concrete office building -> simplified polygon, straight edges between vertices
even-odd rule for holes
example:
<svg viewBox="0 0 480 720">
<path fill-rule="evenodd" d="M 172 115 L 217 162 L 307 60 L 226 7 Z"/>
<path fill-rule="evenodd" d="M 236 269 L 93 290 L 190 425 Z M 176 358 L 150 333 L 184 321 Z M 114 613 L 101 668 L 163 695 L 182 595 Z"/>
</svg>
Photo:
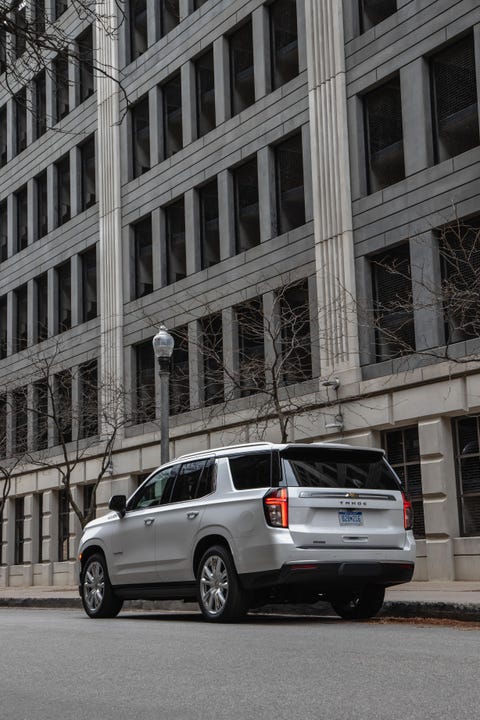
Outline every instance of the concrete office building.
<svg viewBox="0 0 480 720">
<path fill-rule="evenodd" d="M 478 352 L 476 333 L 460 327 L 451 335 L 447 303 L 427 303 L 449 274 L 441 257 L 441 242 L 461 222 L 471 257 L 480 264 L 474 230 L 480 216 L 480 152 L 478 107 L 480 72 L 480 6 L 468 0 L 343 0 L 130 0 L 118 37 L 105 37 L 77 19 L 79 42 L 121 73 L 121 91 L 114 77 L 92 77 L 88 57 L 78 64 L 57 56 L 48 71 L 0 99 L 0 428 L 4 457 L 39 446 L 38 425 L 24 402 L 43 403 L 31 352 L 55 353 L 55 373 L 70 373 L 69 397 L 73 407 L 85 396 L 81 378 L 118 378 L 128 393 L 129 420 L 117 438 L 110 472 L 97 489 L 97 513 L 104 513 L 110 494 L 130 491 L 159 463 L 158 384 L 150 339 L 163 321 L 177 340 L 172 369 L 170 454 L 259 439 L 280 439 L 276 415 L 259 420 L 257 395 L 231 383 L 244 372 L 239 351 L 264 359 L 266 367 L 278 348 L 267 328 L 275 315 L 281 355 L 292 336 L 282 308 L 302 326 L 293 333 L 299 345 L 283 373 L 284 390 L 300 408 L 290 420 L 289 439 L 300 441 L 337 440 L 385 448 L 413 498 L 418 546 L 417 579 L 478 579 L 480 573 L 479 364 L 442 360 L 442 348 L 459 361 Z M 0 585 L 71 584 L 79 527 L 67 505 L 57 471 L 29 464 L 16 474 L 2 520 Z M 81 506 L 96 474 L 94 457 L 76 467 L 74 495 Z M 72 420 L 72 434 L 81 432 L 93 452 L 102 419 L 84 428 Z M 47 423 L 42 432 L 41 449 L 55 456 L 56 429 Z M 248 331 L 248 311 L 264 319 L 265 337 Z M 65 3 L 58 21 L 73 23 L 73 10 Z M 401 298 L 406 302 L 388 315 L 379 312 Z M 37 111 L 23 112 L 25 96 Z"/>
</svg>

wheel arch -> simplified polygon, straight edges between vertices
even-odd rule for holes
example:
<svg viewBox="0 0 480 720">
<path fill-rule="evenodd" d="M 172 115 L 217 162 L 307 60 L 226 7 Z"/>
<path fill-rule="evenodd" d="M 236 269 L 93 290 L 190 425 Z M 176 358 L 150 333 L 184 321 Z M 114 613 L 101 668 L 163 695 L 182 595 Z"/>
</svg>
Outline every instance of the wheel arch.
<svg viewBox="0 0 480 720">
<path fill-rule="evenodd" d="M 92 544 L 83 549 L 82 549 L 80 565 L 82 571 L 85 566 L 85 564 L 89 558 L 93 555 L 98 553 L 102 555 L 106 562 L 106 555 L 104 549 L 101 545 Z"/>
<path fill-rule="evenodd" d="M 193 559 L 193 569 L 195 578 L 197 577 L 198 569 L 200 561 L 205 552 L 211 547 L 220 545 L 228 551 L 235 565 L 235 562 L 230 544 L 223 534 L 212 533 L 200 539 L 196 546 Z"/>
</svg>

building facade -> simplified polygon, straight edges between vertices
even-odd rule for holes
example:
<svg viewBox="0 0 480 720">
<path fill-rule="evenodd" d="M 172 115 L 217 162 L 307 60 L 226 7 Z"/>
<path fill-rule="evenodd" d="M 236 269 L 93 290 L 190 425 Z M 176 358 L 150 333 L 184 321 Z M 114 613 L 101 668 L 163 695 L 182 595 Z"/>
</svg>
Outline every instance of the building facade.
<svg viewBox="0 0 480 720">
<path fill-rule="evenodd" d="M 72 584 L 80 527 L 61 482 L 59 438 L 84 451 L 72 471 L 73 497 L 87 511 L 107 432 L 104 409 L 116 399 L 122 413 L 108 470 L 97 488 L 96 513 L 104 513 L 112 493 L 130 493 L 160 459 L 159 386 L 150 339 L 164 322 L 176 339 L 171 378 L 170 454 L 254 440 L 341 441 L 384 448 L 413 499 L 418 552 L 416 579 L 478 579 L 480 572 L 480 380 L 474 295 L 478 267 L 477 232 L 480 204 L 479 84 L 480 80 L 480 7 L 467 0 L 420 3 L 408 0 L 130 0 L 118 33 L 107 37 L 66 5 L 47 9 L 72 28 L 80 50 L 75 57 L 58 55 L 24 85 L 0 92 L 0 455 L 11 484 L 0 525 L 0 585 Z M 55 415 L 44 376 L 47 367 L 60 409 Z"/>
</svg>

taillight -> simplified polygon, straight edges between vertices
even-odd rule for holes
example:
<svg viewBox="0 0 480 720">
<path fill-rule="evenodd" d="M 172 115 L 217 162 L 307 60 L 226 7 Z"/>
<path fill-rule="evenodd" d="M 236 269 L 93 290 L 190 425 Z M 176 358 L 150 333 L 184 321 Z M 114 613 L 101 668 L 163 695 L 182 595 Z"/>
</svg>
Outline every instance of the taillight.
<svg viewBox="0 0 480 720">
<path fill-rule="evenodd" d="M 413 526 L 413 517 L 414 519 L 413 509 L 412 505 L 409 499 L 402 492 L 403 500 L 404 526 L 405 530 L 411 530 Z"/>
<path fill-rule="evenodd" d="M 278 488 L 268 492 L 263 501 L 265 514 L 267 523 L 272 526 L 286 528 L 288 527 L 288 493 L 287 488 Z"/>
</svg>

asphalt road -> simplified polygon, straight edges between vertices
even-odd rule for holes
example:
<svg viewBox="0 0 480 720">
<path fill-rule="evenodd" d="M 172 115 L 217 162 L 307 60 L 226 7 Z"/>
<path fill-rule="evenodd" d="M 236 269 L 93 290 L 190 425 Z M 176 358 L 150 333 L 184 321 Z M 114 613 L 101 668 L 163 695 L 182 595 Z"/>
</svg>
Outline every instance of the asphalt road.
<svg viewBox="0 0 480 720">
<path fill-rule="evenodd" d="M 252 617 L 240 625 L 212 625 L 202 622 L 198 615 L 124 613 L 114 620 L 90 620 L 77 610 L 0 609 L 0 719 L 7 720 L 258 720 L 270 719 L 333 720 L 443 720 L 472 720 L 477 717 L 480 704 L 480 630 L 473 628 L 428 627 L 380 622 L 357 624 L 326 618 Z"/>
</svg>

